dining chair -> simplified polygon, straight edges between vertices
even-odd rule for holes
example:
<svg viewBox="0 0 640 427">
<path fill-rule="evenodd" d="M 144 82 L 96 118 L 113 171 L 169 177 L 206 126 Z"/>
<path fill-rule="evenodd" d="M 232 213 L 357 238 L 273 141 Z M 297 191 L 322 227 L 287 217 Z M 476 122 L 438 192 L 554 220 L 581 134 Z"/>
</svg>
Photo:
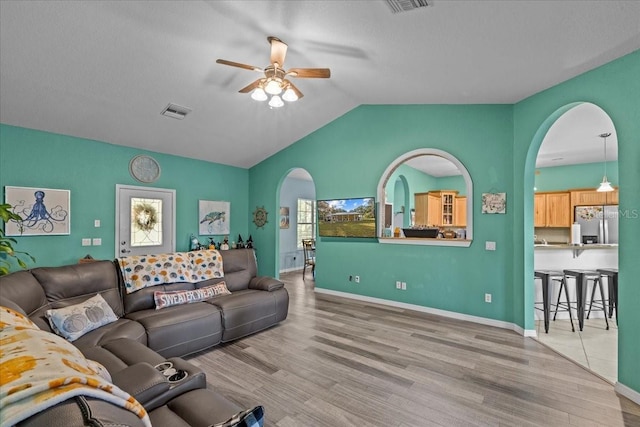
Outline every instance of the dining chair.
<svg viewBox="0 0 640 427">
<path fill-rule="evenodd" d="M 303 281 L 306 271 L 306 267 L 311 267 L 313 277 L 315 277 L 315 243 L 313 239 L 303 239 L 302 242 L 304 253 Z"/>
</svg>

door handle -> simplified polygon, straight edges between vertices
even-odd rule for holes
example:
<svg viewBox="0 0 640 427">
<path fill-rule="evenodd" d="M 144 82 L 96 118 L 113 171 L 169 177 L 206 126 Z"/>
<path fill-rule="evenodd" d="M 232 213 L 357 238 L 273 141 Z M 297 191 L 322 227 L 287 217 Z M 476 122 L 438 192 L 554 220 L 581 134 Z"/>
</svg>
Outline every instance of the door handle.
<svg viewBox="0 0 640 427">
<path fill-rule="evenodd" d="M 126 249 L 122 249 L 121 252 L 121 253 L 125 254 L 126 253 L 130 253 L 131 251 Z"/>
</svg>

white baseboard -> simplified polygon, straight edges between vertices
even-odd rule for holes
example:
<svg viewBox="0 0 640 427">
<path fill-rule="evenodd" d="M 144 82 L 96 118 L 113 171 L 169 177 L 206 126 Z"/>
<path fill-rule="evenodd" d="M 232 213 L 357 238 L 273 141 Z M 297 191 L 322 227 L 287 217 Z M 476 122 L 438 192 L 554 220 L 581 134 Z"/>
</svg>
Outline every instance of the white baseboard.
<svg viewBox="0 0 640 427">
<path fill-rule="evenodd" d="M 640 393 L 619 382 L 616 382 L 614 389 L 617 393 L 627 398 L 640 406 Z"/>
<path fill-rule="evenodd" d="M 512 330 L 521 335 L 526 337 L 531 336 L 536 336 L 536 330 L 525 330 L 519 326 L 513 323 L 486 318 L 454 312 L 417 305 L 378 298 L 320 288 L 315 287 L 315 292 L 368 302 L 427 313 L 470 322 Z"/>
</svg>

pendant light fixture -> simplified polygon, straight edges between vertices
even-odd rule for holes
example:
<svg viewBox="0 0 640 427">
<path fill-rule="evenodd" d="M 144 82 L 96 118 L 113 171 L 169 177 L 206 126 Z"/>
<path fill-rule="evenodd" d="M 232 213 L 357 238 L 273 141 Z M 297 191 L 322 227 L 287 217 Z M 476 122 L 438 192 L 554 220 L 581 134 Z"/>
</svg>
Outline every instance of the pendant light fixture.
<svg viewBox="0 0 640 427">
<path fill-rule="evenodd" d="M 599 192 L 610 192 L 615 190 L 611 185 L 607 178 L 606 168 L 607 162 L 606 139 L 608 137 L 612 134 L 610 133 L 605 133 L 598 135 L 604 139 L 604 175 L 602 181 L 596 191 Z"/>
</svg>

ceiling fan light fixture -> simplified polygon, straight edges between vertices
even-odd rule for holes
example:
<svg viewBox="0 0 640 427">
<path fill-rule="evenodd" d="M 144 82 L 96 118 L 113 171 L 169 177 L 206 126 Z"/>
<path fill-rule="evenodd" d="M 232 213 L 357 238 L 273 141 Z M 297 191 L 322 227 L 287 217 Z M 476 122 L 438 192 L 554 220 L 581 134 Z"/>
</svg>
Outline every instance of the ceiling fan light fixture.
<svg viewBox="0 0 640 427">
<path fill-rule="evenodd" d="M 290 87 L 288 87 L 282 96 L 282 99 L 288 102 L 294 102 L 298 100 L 298 97 L 294 90 Z"/>
<path fill-rule="evenodd" d="M 282 91 L 282 82 L 277 80 L 278 79 L 269 78 L 271 79 L 268 79 L 266 84 L 264 88 L 265 92 L 271 95 L 279 95 Z"/>
<path fill-rule="evenodd" d="M 273 108 L 279 108 L 285 105 L 282 99 L 278 95 L 274 95 L 269 102 L 269 106 Z"/>
<path fill-rule="evenodd" d="M 269 98 L 268 97 L 264 90 L 260 87 L 258 87 L 252 92 L 251 97 L 253 99 L 257 101 L 265 101 Z"/>
</svg>

